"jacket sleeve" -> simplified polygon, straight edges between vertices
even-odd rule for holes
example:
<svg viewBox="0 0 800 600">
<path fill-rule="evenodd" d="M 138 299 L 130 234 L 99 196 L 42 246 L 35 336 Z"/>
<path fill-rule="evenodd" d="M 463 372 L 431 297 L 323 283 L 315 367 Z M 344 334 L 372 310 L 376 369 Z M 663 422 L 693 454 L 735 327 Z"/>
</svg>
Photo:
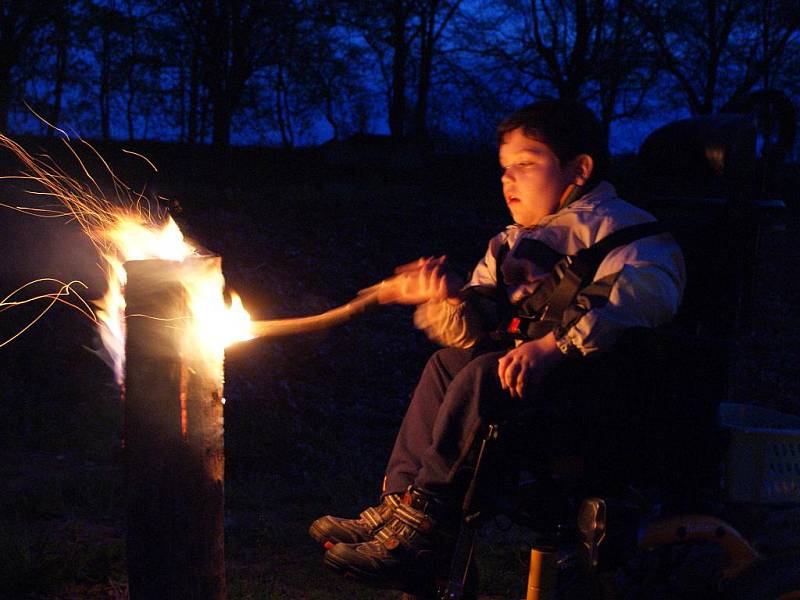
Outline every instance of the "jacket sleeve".
<svg viewBox="0 0 800 600">
<path fill-rule="evenodd" d="M 416 327 L 424 331 L 431 340 L 444 346 L 468 348 L 473 346 L 488 332 L 474 299 L 468 299 L 457 305 L 453 305 L 445 301 L 441 302 L 429 302 L 419 305 L 414 314 L 414 322 Z"/>
<path fill-rule="evenodd" d="M 415 311 L 414 320 L 416 327 L 424 331 L 431 340 L 442 345 L 464 348 L 472 347 L 493 328 L 498 318 L 497 308 L 491 297 L 497 290 L 497 256 L 505 241 L 505 235 L 501 233 L 490 241 L 486 253 L 473 270 L 469 281 L 464 288 L 464 301 L 458 305 L 453 305 L 447 302 L 427 302 L 419 305 Z"/>
<path fill-rule="evenodd" d="M 615 250 L 608 255 L 600 266 L 594 282 L 578 295 L 575 305 L 565 312 L 561 327 L 555 330 L 560 349 L 566 353 L 579 352 L 584 355 L 609 349 L 626 329 L 633 327 L 656 327 L 670 320 L 676 314 L 685 285 L 685 270 L 682 252 L 669 233 L 642 239 Z"/>
</svg>

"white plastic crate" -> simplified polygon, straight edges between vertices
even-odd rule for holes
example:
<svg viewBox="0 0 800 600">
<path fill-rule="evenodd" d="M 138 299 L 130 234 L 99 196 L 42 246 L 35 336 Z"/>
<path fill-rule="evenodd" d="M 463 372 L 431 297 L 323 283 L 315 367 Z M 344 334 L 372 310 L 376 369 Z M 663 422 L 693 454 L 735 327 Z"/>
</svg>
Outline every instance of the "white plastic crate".
<svg viewBox="0 0 800 600">
<path fill-rule="evenodd" d="M 800 417 L 754 405 L 722 403 L 719 409 L 719 424 L 730 432 L 730 441 L 725 464 L 724 483 L 725 496 L 728 501 L 763 504 L 800 504 Z"/>
</svg>

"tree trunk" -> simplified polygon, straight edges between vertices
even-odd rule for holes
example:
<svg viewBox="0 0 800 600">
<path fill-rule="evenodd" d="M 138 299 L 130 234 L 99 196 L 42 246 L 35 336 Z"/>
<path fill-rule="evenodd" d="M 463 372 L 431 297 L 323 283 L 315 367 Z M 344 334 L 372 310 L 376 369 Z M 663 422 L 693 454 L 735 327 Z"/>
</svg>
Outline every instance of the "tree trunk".
<svg viewBox="0 0 800 600">
<path fill-rule="evenodd" d="M 429 13 L 424 11 L 420 18 L 419 32 L 420 36 L 420 60 L 417 93 L 417 99 L 414 116 L 414 134 L 419 140 L 427 140 L 427 112 L 428 96 L 430 88 L 433 61 L 434 41 L 434 31 L 435 7 Z"/>
<path fill-rule="evenodd" d="M 198 132 L 198 143 L 206 143 L 207 139 L 209 115 L 210 110 L 209 105 L 209 94 L 207 90 L 201 97 L 200 106 L 200 111 L 198 123 L 199 123 Z"/>
<path fill-rule="evenodd" d="M 4 133 L 8 131 L 10 107 L 12 95 L 11 70 L 9 65 L 4 62 L 0 57 L 0 130 Z"/>
<path fill-rule="evenodd" d="M 281 135 L 282 145 L 287 148 L 293 147 L 294 142 L 291 124 L 291 116 L 287 110 L 287 100 L 288 92 L 283 72 L 283 68 L 279 64 L 276 89 L 276 116 L 278 121 L 279 129 Z"/>
<path fill-rule="evenodd" d="M 110 102 L 109 98 L 110 92 L 111 63 L 110 32 L 106 28 L 102 35 L 102 40 L 100 84 L 99 104 L 101 119 L 101 136 L 104 141 L 110 140 Z"/>
<path fill-rule="evenodd" d="M 53 102 L 50 116 L 50 121 L 53 126 L 57 127 L 59 122 L 63 99 L 63 92 L 66 79 L 69 54 L 69 23 L 66 16 L 60 16 L 57 26 L 57 47 L 55 75 L 53 94 Z M 56 131 L 52 128 L 48 126 L 47 131 L 47 136 L 52 137 Z"/>
<path fill-rule="evenodd" d="M 181 59 L 179 67 L 179 78 L 178 87 L 179 113 L 178 117 L 179 127 L 179 142 L 184 143 L 187 141 L 186 132 L 187 134 L 186 121 L 187 117 L 186 102 L 186 67 L 184 61 Z"/>
<path fill-rule="evenodd" d="M 131 0 L 127 1 L 127 34 L 129 38 L 127 74 L 127 87 L 126 116 L 128 135 L 128 140 L 133 141 L 135 134 L 134 111 L 135 100 L 137 89 L 137 66 L 138 56 L 137 33 L 136 21 Z"/>
<path fill-rule="evenodd" d="M 229 146 L 230 142 L 231 118 L 231 111 L 230 102 L 228 96 L 220 90 L 216 90 L 212 100 L 213 111 L 212 118 L 212 145 L 218 148 L 225 148 Z"/>
<path fill-rule="evenodd" d="M 408 14 L 403 0 L 395 0 L 392 7 L 393 19 L 391 33 L 391 45 L 393 49 L 391 90 L 389 112 L 389 127 L 392 137 L 401 138 L 405 133 L 406 109 L 406 85 L 405 72 L 409 50 L 406 35 L 406 27 Z"/>
<path fill-rule="evenodd" d="M 134 138 L 134 121 L 133 110 L 134 98 L 133 94 L 129 89 L 129 92 L 126 104 L 126 116 L 128 135 L 128 140 L 133 142 Z"/>
<path fill-rule="evenodd" d="M 11 71 L 18 60 L 22 42 L 25 41 L 20 32 L 20 17 L 16 3 L 3 3 L 0 9 L 0 131 L 7 132 L 9 123 L 9 117 L 12 101 L 14 97 L 14 83 Z"/>
<path fill-rule="evenodd" d="M 333 140 L 339 140 L 339 129 L 335 118 L 332 95 L 330 92 L 330 87 L 328 87 L 325 96 L 325 115 L 326 119 L 331 126 L 333 131 Z"/>
<path fill-rule="evenodd" d="M 198 141 L 198 124 L 199 102 L 199 88 L 200 84 L 199 77 L 199 62 L 198 51 L 195 46 L 192 51 L 190 67 L 189 99 L 188 116 L 188 140 L 190 144 L 196 144 Z"/>
</svg>

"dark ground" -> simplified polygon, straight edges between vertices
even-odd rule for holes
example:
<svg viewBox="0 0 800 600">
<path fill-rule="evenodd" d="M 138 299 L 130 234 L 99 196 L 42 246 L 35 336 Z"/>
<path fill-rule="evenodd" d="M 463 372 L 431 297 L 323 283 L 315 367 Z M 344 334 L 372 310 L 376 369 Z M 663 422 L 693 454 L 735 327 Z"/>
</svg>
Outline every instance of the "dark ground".
<svg viewBox="0 0 800 600">
<path fill-rule="evenodd" d="M 468 267 L 483 253 L 487 239 L 506 224 L 492 157 L 454 158 L 387 171 L 379 161 L 366 161 L 350 168 L 327 169 L 319 151 L 298 151 L 290 155 L 246 149 L 223 161 L 182 148 L 155 145 L 139 148 L 160 166 L 155 176 L 113 147 L 99 149 L 127 181 L 181 203 L 175 217 L 187 234 L 222 256 L 228 285 L 239 292 L 254 318 L 308 315 L 342 304 L 360 289 L 390 274 L 394 266 L 422 255 L 446 254 Z M 257 340 L 229 349 L 226 360 L 226 545 L 229 598 L 396 598 L 395 592 L 378 593 L 349 584 L 324 571 L 320 553 L 306 535 L 307 524 L 323 513 L 355 514 L 376 497 L 392 439 L 418 375 L 433 347 L 411 324 L 409 308 L 386 308 L 324 333 L 279 340 Z M 125 598 L 124 521 L 121 476 L 121 405 L 110 371 L 87 349 L 96 344 L 90 323 L 63 306 L 55 308 L 27 333 L 0 352 L 0 598 Z M 730 397 L 800 414 L 800 390 L 796 374 L 800 333 L 797 235 L 800 231 L 796 203 L 784 216 L 785 228 L 764 234 L 757 259 L 759 318 L 752 332 L 741 337 Z M 84 279 L 93 287 L 86 298 L 98 297 L 101 285 L 93 256 L 74 225 L 42 221 L 5 210 L 0 212 L 3 234 L 0 244 L 2 292 L 38 276 Z M 522 597 L 526 577 L 521 538 L 488 533 L 481 544 L 482 593 L 490 598 Z M 37 313 L 26 307 L 0 314 L 0 341 Z M 19 190 L 4 185 L 1 202 L 21 203 Z M 2 173 L 16 172 L 17 165 L 9 157 L 0 162 Z M 236 164 L 236 175 L 220 175 Z"/>
</svg>

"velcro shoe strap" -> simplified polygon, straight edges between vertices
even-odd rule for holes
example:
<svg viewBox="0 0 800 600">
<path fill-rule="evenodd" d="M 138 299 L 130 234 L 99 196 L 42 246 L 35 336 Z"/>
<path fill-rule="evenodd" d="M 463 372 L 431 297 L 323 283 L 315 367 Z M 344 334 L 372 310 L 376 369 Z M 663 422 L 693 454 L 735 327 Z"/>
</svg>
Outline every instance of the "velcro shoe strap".
<svg viewBox="0 0 800 600">
<path fill-rule="evenodd" d="M 403 523 L 415 530 L 421 532 L 428 532 L 434 526 L 434 522 L 423 512 L 411 506 L 402 504 L 395 509 L 394 517 Z"/>
<path fill-rule="evenodd" d="M 403 494 L 390 494 L 383 497 L 383 502 L 381 507 L 388 506 L 393 510 L 402 503 Z"/>
<path fill-rule="evenodd" d="M 384 527 L 378 530 L 374 535 L 374 539 L 382 544 L 389 552 L 399 551 L 408 546 L 408 542 L 406 538 L 414 532 L 398 521 L 392 520 Z"/>
<path fill-rule="evenodd" d="M 409 525 L 405 520 L 398 518 L 395 512 L 395 517 L 390 520 L 387 525 L 377 531 L 374 538 L 382 544 L 386 550 L 391 552 L 410 551 L 415 552 L 419 549 L 420 545 L 428 545 L 431 543 L 426 541 L 428 537 L 423 530 L 414 525 Z"/>
<path fill-rule="evenodd" d="M 369 529 L 372 530 L 382 526 L 386 521 L 386 516 L 381 513 L 377 507 L 369 507 L 360 513 L 360 518 L 365 521 Z"/>
<path fill-rule="evenodd" d="M 387 541 L 391 539 L 396 538 L 397 532 L 389 525 L 380 529 L 374 534 L 374 539 L 386 544 Z"/>
</svg>

